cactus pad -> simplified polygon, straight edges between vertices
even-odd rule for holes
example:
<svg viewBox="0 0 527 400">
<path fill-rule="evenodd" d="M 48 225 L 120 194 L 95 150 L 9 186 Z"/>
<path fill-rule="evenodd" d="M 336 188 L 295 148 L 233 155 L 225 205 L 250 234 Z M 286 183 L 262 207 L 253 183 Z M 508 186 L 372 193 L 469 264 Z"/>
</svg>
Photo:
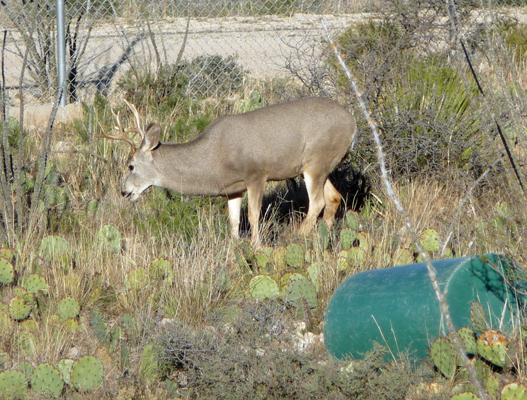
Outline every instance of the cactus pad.
<svg viewBox="0 0 527 400">
<path fill-rule="evenodd" d="M 63 359 L 57 364 L 57 368 L 61 374 L 64 381 L 67 385 L 71 385 L 71 373 L 74 362 L 73 360 L 69 359 Z"/>
<path fill-rule="evenodd" d="M 427 229 L 421 234 L 420 241 L 421 244 L 424 249 L 429 252 L 434 252 L 439 251 L 440 247 L 440 238 L 438 233 L 433 229 Z"/>
<path fill-rule="evenodd" d="M 33 374 L 34 369 L 32 365 L 28 362 L 26 361 L 22 361 L 24 362 L 19 363 L 15 369 L 24 373 L 28 381 L 30 379 L 32 374 Z"/>
<path fill-rule="evenodd" d="M 295 244 L 291 244 L 286 248 L 285 258 L 286 264 L 294 268 L 302 268 L 304 261 L 304 251 L 302 246 Z"/>
<path fill-rule="evenodd" d="M 27 318 L 30 314 L 32 310 L 31 306 L 27 304 L 25 299 L 16 295 L 10 302 L 9 309 L 10 316 L 15 320 L 23 320 Z"/>
<path fill-rule="evenodd" d="M 46 295 L 47 295 L 49 291 L 49 286 L 43 276 L 39 274 L 31 274 L 27 278 L 23 280 L 22 287 L 29 293 L 34 294 L 38 294 L 36 293 L 41 292 Z"/>
<path fill-rule="evenodd" d="M 286 268 L 286 264 L 285 257 L 286 249 L 282 247 L 277 247 L 279 248 L 274 249 L 270 257 L 270 261 L 275 267 L 278 271 L 282 270 Z"/>
<path fill-rule="evenodd" d="M 95 390 L 102 384 L 104 376 L 104 370 L 102 362 L 94 356 L 84 356 L 73 364 L 71 372 L 71 382 L 75 388 L 81 392 L 89 392 Z"/>
<path fill-rule="evenodd" d="M 104 319 L 100 312 L 95 308 L 94 308 L 91 314 L 90 319 L 90 323 L 98 340 L 104 345 L 108 347 L 110 346 L 110 334 L 108 326 L 104 320 Z"/>
<path fill-rule="evenodd" d="M 141 355 L 141 361 L 140 372 L 143 379 L 150 383 L 157 381 L 160 373 L 159 368 L 159 352 L 157 348 L 152 344 L 145 345 L 145 347 Z"/>
<path fill-rule="evenodd" d="M 476 332 L 483 333 L 487 328 L 487 319 L 486 315 L 485 310 L 482 304 L 476 301 L 473 301 L 470 307 L 470 321 Z"/>
<path fill-rule="evenodd" d="M 10 261 L 13 261 L 14 259 L 14 251 L 10 248 L 0 248 L 0 257 L 2 257 Z"/>
<path fill-rule="evenodd" d="M 524 384 L 515 382 L 507 385 L 502 389 L 501 396 L 501 400 L 527 400 L 527 388 Z"/>
<path fill-rule="evenodd" d="M 413 255 L 411 251 L 407 249 L 396 249 L 392 257 L 392 263 L 394 266 L 403 265 L 413 264 L 414 263 L 414 259 Z"/>
<path fill-rule="evenodd" d="M 64 255 L 68 253 L 69 248 L 69 244 L 64 238 L 57 236 L 48 236 L 43 238 L 40 247 L 40 256 L 45 259 L 52 260 L 56 260 L 60 258 Z"/>
<path fill-rule="evenodd" d="M 120 252 L 121 248 L 121 243 L 122 239 L 119 230 L 115 226 L 111 225 L 105 225 L 98 231 L 97 235 L 97 239 L 98 243 L 110 253 L 116 253 Z"/>
<path fill-rule="evenodd" d="M 4 311 L 0 309 L 0 337 L 4 337 L 10 334 L 13 326 L 12 325 L 12 321 L 8 314 Z"/>
<path fill-rule="evenodd" d="M 322 249 L 327 249 L 329 244 L 329 229 L 327 223 L 324 221 L 320 221 L 319 225 L 318 226 L 318 230 Z"/>
<path fill-rule="evenodd" d="M 310 281 L 299 279 L 294 280 L 290 279 L 286 286 L 284 287 L 283 292 L 283 296 L 284 300 L 288 306 L 298 307 L 302 307 L 304 304 L 304 300 L 309 308 L 316 308 L 318 304 L 318 300 L 316 290 L 314 285 Z"/>
<path fill-rule="evenodd" d="M 0 373 L 0 398 L 4 399 L 12 399 L 25 398 L 28 386 L 27 380 L 24 372 L 16 370 L 8 370 Z"/>
<path fill-rule="evenodd" d="M 307 271 L 311 280 L 311 281 L 317 290 L 317 292 L 320 288 L 319 280 L 319 276 L 323 270 L 324 264 L 320 262 L 310 265 L 307 269 Z"/>
<path fill-rule="evenodd" d="M 477 349 L 478 353 L 481 357 L 495 365 L 502 367 L 506 365 L 508 357 L 507 356 L 507 350 L 508 340 L 501 332 L 493 330 L 488 330 L 481 334 L 477 341 Z"/>
<path fill-rule="evenodd" d="M 279 291 L 278 284 L 271 277 L 262 275 L 257 276 L 253 277 L 249 283 L 249 289 L 252 297 L 256 299 L 263 300 L 268 299 L 273 300 L 279 297 Z"/>
<path fill-rule="evenodd" d="M 6 285 L 8 285 L 14 282 L 15 275 L 15 271 L 14 267 L 11 262 L 7 259 L 3 257 L 0 257 L 0 283 Z"/>
<path fill-rule="evenodd" d="M 357 232 L 351 229 L 345 228 L 347 229 L 342 229 L 340 236 L 341 245 L 342 249 L 347 250 L 351 248 L 354 244 L 357 238 Z"/>
<path fill-rule="evenodd" d="M 441 338 L 437 338 L 434 342 L 431 347 L 431 357 L 435 365 L 438 369 L 445 377 L 450 378 L 453 376 L 456 368 L 456 353 L 451 343 L 447 339 Z"/>
<path fill-rule="evenodd" d="M 479 400 L 479 397 L 474 394 L 470 392 L 464 392 L 453 396 L 450 400 Z"/>
<path fill-rule="evenodd" d="M 346 220 L 348 227 L 356 231 L 360 231 L 359 216 L 356 212 L 350 211 L 349 210 L 346 214 Z"/>
<path fill-rule="evenodd" d="M 360 267 L 366 260 L 366 253 L 362 248 L 358 247 L 353 247 L 348 250 L 348 252 L 347 261 L 350 266 L 356 267 Z"/>
<path fill-rule="evenodd" d="M 35 368 L 31 377 L 31 385 L 32 389 L 38 393 L 50 394 L 54 397 L 59 397 L 62 391 L 64 386 L 64 382 L 62 376 L 58 370 L 48 363 L 44 363 L 39 365 Z"/>
<path fill-rule="evenodd" d="M 133 269 L 126 275 L 125 280 L 125 285 L 128 290 L 140 290 L 145 288 L 148 284 L 148 275 L 145 269 L 141 267 L 138 267 Z"/>
<path fill-rule="evenodd" d="M 465 327 L 462 328 L 458 330 L 458 334 L 466 351 L 467 354 L 476 354 L 477 351 L 476 346 L 476 340 L 474 332 L 471 328 Z"/>
<path fill-rule="evenodd" d="M 60 317 L 63 322 L 69 319 L 73 319 L 78 317 L 80 310 L 80 306 L 78 302 L 74 299 L 70 297 L 68 297 L 60 301 L 58 308 L 58 312 Z"/>
</svg>

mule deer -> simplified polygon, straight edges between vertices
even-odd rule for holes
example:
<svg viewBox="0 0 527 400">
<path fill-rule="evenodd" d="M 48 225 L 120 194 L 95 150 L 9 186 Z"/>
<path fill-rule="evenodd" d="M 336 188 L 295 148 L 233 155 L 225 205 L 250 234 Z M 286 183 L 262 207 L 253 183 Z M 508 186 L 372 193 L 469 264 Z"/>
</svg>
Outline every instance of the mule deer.
<svg viewBox="0 0 527 400">
<path fill-rule="evenodd" d="M 151 186 L 163 187 L 187 195 L 224 196 L 228 198 L 229 218 L 232 236 L 238 239 L 242 198 L 243 192 L 248 191 L 249 218 L 253 243 L 259 244 L 258 221 L 266 181 L 279 181 L 303 175 L 309 198 L 308 214 L 299 229 L 300 233 L 308 233 L 315 224 L 320 212 L 324 209 L 323 218 L 330 226 L 342 197 L 327 178 L 329 174 L 340 162 L 346 154 L 356 130 L 355 121 L 351 114 L 333 100 L 322 98 L 306 98 L 271 106 L 239 115 L 222 116 L 214 121 L 194 140 L 184 144 L 160 143 L 161 126 L 156 122 L 151 122 L 143 132 L 136 107 L 126 102 L 136 117 L 137 129 L 129 129 L 140 133 L 143 141 L 137 149 L 132 139 L 124 134 L 119 117 L 115 115 L 120 135 L 103 134 L 99 137 L 127 141 L 132 147 L 127 163 L 129 172 L 124 181 L 121 194 L 135 202 L 142 192 Z"/>
</svg>

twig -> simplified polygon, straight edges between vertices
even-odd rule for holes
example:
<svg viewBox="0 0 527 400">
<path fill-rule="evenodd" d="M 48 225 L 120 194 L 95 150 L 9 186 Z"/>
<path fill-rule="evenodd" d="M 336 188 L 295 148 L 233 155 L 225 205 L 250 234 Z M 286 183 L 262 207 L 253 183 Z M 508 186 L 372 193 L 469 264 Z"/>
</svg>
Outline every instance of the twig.
<svg viewBox="0 0 527 400">
<path fill-rule="evenodd" d="M 454 347 L 458 353 L 468 373 L 470 379 L 476 389 L 481 400 L 488 400 L 488 397 L 480 381 L 477 377 L 475 370 L 466 355 L 466 351 L 463 347 L 461 340 L 454 327 L 445 296 L 440 287 L 437 278 L 437 273 L 428 256 L 422 247 L 418 237 L 404 208 L 395 194 L 387 171 L 381 142 L 376 121 L 372 118 L 371 113 L 366 105 L 358 88 L 358 86 L 349 69 L 344 62 L 340 54 L 336 45 L 332 39 L 325 23 L 323 19 L 320 19 L 328 41 L 348 79 L 357 98 L 366 120 L 372 132 L 377 148 L 377 157 L 381 172 L 381 177 L 387 192 L 392 201 L 403 218 L 419 253 L 425 262 L 432 285 L 438 299 L 440 309 L 445 321 L 447 329 L 451 334 Z"/>
</svg>

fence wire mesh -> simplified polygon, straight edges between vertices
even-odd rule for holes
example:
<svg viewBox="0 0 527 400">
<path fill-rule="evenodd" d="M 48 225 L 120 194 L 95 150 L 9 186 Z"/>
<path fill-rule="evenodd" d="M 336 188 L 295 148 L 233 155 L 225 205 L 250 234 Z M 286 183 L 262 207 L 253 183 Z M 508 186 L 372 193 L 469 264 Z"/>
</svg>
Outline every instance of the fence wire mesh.
<svg viewBox="0 0 527 400">
<path fill-rule="evenodd" d="M 262 77 L 283 73 L 287 59 L 300 43 L 309 40 L 321 40 L 320 14 L 336 13 L 339 17 L 329 16 L 328 22 L 332 28 L 343 28 L 349 20 L 347 13 L 363 10 L 367 5 L 340 1 L 329 4 L 319 0 L 303 1 L 280 0 L 270 1 L 154 1 L 130 0 L 122 2 L 105 0 L 78 0 L 65 2 L 67 71 L 69 102 L 86 99 L 97 91 L 107 96 L 118 90 L 116 83 L 121 75 L 131 69 L 174 64 L 178 58 L 189 68 L 189 92 L 205 95 L 209 94 L 212 79 L 220 89 L 222 81 L 229 85 L 240 84 L 247 75 Z M 27 68 L 23 81 L 24 88 L 32 95 L 34 101 L 47 102 L 57 91 L 57 38 L 56 0 L 36 1 L 11 1 L 2 1 L 0 8 L 0 26 L 4 33 L 4 56 L 5 87 L 13 99 L 16 95 L 13 91 L 19 87 L 24 56 L 27 50 Z"/>
<path fill-rule="evenodd" d="M 331 31 L 341 31 L 356 22 L 377 17 L 378 13 L 390 8 L 405 8 L 411 3 L 394 1 L 382 3 L 377 0 L 354 1 L 346 0 L 211 0 L 186 1 L 138 0 L 116 1 L 112 0 L 66 0 L 66 39 L 68 102 L 90 99 L 96 91 L 108 97 L 123 89 L 117 83 L 124 74 L 147 68 L 154 70 L 162 65 L 173 67 L 173 73 L 185 74 L 187 94 L 204 96 L 225 95 L 244 83 L 248 76 L 263 78 L 292 72 L 298 77 L 312 69 L 313 53 L 320 50 L 323 35 L 320 20 L 322 15 Z M 0 6 L 0 26 L 4 33 L 3 56 L 4 85 L 10 101 L 16 105 L 17 90 L 21 83 L 29 95 L 28 102 L 50 102 L 57 90 L 57 43 L 56 0 L 3 0 Z M 428 37 L 430 45 L 441 46 L 437 38 L 446 43 L 453 32 L 447 14 L 447 1 L 429 1 L 421 5 L 421 25 L 413 28 L 423 37 Z M 473 36 L 489 21 L 489 12 L 495 5 L 488 3 L 477 5 L 467 1 L 456 5 L 461 11 L 463 32 Z M 507 4 L 507 9 L 513 18 L 523 18 L 521 4 Z M 27 51 L 27 67 L 21 82 L 22 64 Z M 443 30 L 447 33 L 438 35 Z"/>
</svg>

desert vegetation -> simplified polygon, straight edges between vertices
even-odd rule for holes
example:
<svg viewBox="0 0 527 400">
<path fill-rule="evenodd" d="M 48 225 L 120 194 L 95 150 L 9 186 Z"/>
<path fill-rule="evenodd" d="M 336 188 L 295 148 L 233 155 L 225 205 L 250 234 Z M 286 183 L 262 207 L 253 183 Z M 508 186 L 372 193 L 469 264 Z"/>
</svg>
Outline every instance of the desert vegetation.
<svg viewBox="0 0 527 400">
<path fill-rule="evenodd" d="M 360 360 L 334 360 L 323 347 L 324 310 L 340 282 L 358 272 L 422 261 L 405 221 L 384 190 L 378 170 L 377 150 L 343 71 L 323 37 L 322 51 L 312 52 L 310 59 L 289 60 L 290 78 L 255 80 L 231 58 L 214 56 L 183 60 L 177 65 L 134 65 L 117 83 L 124 98 L 136 105 L 145 122 L 156 119 L 163 125 L 162 141 L 185 142 L 195 137 L 219 115 L 244 112 L 286 100 L 313 95 L 330 96 L 347 105 L 357 118 L 359 137 L 354 149 L 329 178 L 346 197 L 330 230 L 323 222 L 306 238 L 295 233 L 306 210 L 306 193 L 301 179 L 269 185 L 262 209 L 263 246 L 252 248 L 248 236 L 237 242 L 229 237 L 225 198 L 190 198 L 154 187 L 133 204 L 119 195 L 126 167 L 127 145 L 94 137 L 114 129 L 113 108 L 126 126 L 134 126 L 133 116 L 121 100 L 97 95 L 74 123 L 54 123 L 54 112 L 42 130 L 27 130 L 23 120 L 3 119 L 0 158 L 0 248 L 0 398 L 135 399 L 202 398 L 244 399 L 317 398 L 340 399 L 475 399 L 475 390 L 447 337 L 429 344 L 431 357 L 416 363 L 410 349 L 401 349 L 395 360 L 380 343 Z M 458 11 L 454 30 L 444 3 L 389 0 L 375 19 L 349 28 L 334 37 L 342 57 L 361 88 L 363 97 L 380 129 L 390 178 L 423 247 L 432 259 L 491 253 L 504 254 L 527 267 L 527 238 L 525 88 L 525 28 L 506 13 L 468 2 Z M 520 318 L 516 331 L 496 332 L 495 340 L 477 336 L 491 328 L 475 302 L 472 325 L 459 333 L 490 399 L 526 398 L 524 321 Z M 191 92 L 196 69 L 209 91 L 198 96 Z M 486 23 L 473 24 L 476 15 Z"/>
</svg>

